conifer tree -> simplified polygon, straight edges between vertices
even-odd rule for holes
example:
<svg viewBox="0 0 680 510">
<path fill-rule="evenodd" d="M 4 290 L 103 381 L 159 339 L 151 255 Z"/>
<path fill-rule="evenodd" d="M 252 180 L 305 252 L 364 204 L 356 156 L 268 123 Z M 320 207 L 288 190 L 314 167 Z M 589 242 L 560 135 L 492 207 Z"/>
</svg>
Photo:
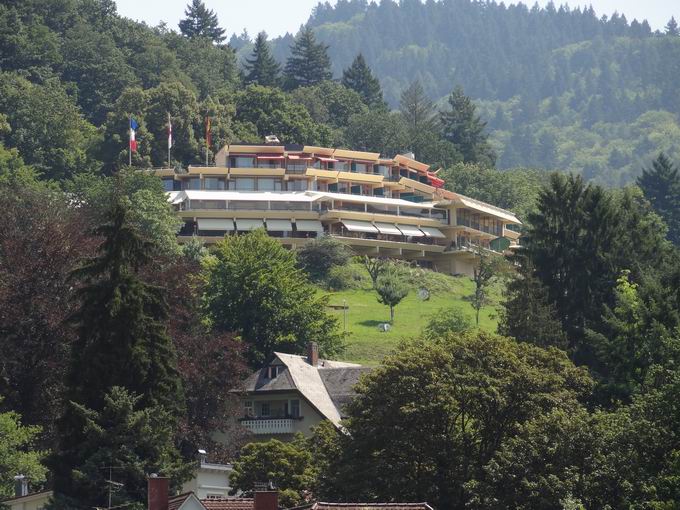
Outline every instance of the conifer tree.
<svg viewBox="0 0 680 510">
<path fill-rule="evenodd" d="M 661 216 L 668 226 L 668 237 L 676 246 L 680 246 L 680 175 L 678 169 L 663 152 L 655 159 L 650 169 L 643 169 L 643 173 L 636 181 L 656 212 Z"/>
<path fill-rule="evenodd" d="M 533 274 L 530 263 L 525 260 L 516 276 L 507 284 L 505 298 L 501 304 L 502 308 L 498 329 L 499 334 L 512 337 L 519 341 L 530 343 L 542 347 L 554 346 L 564 349 L 567 345 L 567 339 L 558 317 L 554 303 L 550 301 L 547 290 Z"/>
<path fill-rule="evenodd" d="M 139 406 L 146 408 L 156 407 L 167 413 L 165 421 L 171 424 L 178 418 L 183 406 L 181 383 L 176 371 L 175 350 L 164 323 L 168 315 L 168 309 L 162 288 L 146 283 L 142 277 L 142 271 L 149 262 L 153 247 L 151 243 L 141 238 L 131 223 L 129 207 L 122 197 L 112 207 L 108 221 L 95 228 L 94 234 L 103 238 L 96 257 L 87 260 L 73 275 L 80 285 L 79 293 L 80 305 L 73 318 L 78 337 L 73 346 L 66 390 L 67 399 L 74 404 L 67 407 L 58 425 L 60 440 L 58 449 L 51 461 L 54 478 L 55 493 L 82 502 L 83 507 L 91 507 L 93 502 L 81 497 L 83 480 L 80 475 L 92 452 L 84 451 L 83 446 L 87 439 L 83 424 L 83 413 L 93 416 L 105 409 L 109 392 L 116 386 L 139 397 Z"/>
<path fill-rule="evenodd" d="M 488 136 L 485 132 L 486 124 L 476 113 L 476 107 L 470 98 L 463 93 L 463 89 L 458 85 L 448 98 L 449 109 L 439 114 L 442 127 L 442 136 L 453 144 L 463 156 L 465 162 L 471 162 L 489 166 L 494 166 L 497 156 L 488 141 Z"/>
<path fill-rule="evenodd" d="M 259 33 L 255 41 L 253 52 L 251 58 L 246 59 L 245 69 L 247 73 L 245 79 L 246 84 L 256 84 L 269 87 L 273 87 L 279 85 L 280 79 L 279 75 L 280 71 L 280 66 L 271 53 L 267 40 L 267 35 L 264 31 Z"/>
<path fill-rule="evenodd" d="M 665 27 L 665 33 L 666 35 L 675 36 L 680 36 L 680 30 L 678 26 L 678 24 L 674 17 L 671 17 Z"/>
<path fill-rule="evenodd" d="M 438 120 L 436 114 L 436 110 L 432 101 L 426 94 L 420 80 L 414 80 L 402 93 L 400 99 L 400 112 L 407 126 L 410 136 L 413 137 L 421 132 L 431 132 L 436 129 Z"/>
<path fill-rule="evenodd" d="M 311 27 L 305 27 L 296 38 L 291 50 L 291 54 L 286 63 L 284 72 L 287 88 L 292 89 L 302 86 L 310 86 L 332 78 L 331 65 L 330 59 L 328 55 L 328 46 L 316 41 L 316 38 Z"/>
<path fill-rule="evenodd" d="M 373 74 L 370 68 L 366 63 L 363 56 L 360 52 L 350 66 L 343 71 L 342 83 L 344 86 L 353 90 L 360 94 L 365 104 L 371 107 L 385 108 L 385 104 L 383 99 L 383 95 L 379 80 Z"/>
<path fill-rule="evenodd" d="M 186 37 L 191 39 L 198 38 L 208 39 L 216 43 L 220 43 L 225 40 L 224 29 L 220 28 L 217 16 L 213 10 L 207 8 L 202 0 L 192 0 L 192 3 L 187 5 L 185 12 L 185 18 L 179 22 L 179 27 L 182 34 Z"/>
</svg>

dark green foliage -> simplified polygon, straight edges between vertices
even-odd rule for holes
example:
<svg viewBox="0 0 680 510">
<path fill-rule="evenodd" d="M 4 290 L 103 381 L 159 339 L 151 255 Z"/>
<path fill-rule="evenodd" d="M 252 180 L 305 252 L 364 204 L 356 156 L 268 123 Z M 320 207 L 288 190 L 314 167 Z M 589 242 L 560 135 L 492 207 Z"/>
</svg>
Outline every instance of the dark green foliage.
<svg viewBox="0 0 680 510">
<path fill-rule="evenodd" d="M 666 155 L 661 153 L 656 160 L 652 162 L 652 168 L 643 170 L 642 174 L 636 181 L 656 212 L 660 215 L 668 227 L 668 237 L 676 246 L 680 246 L 680 175 L 678 170 Z"/>
<path fill-rule="evenodd" d="M 534 210 L 539 193 L 543 184 L 547 183 L 550 174 L 541 170 L 519 169 L 500 171 L 475 165 L 463 164 L 457 164 L 443 170 L 438 176 L 444 179 L 446 188 L 451 190 L 514 212 L 524 222 L 527 218 L 529 213 Z"/>
<path fill-rule="evenodd" d="M 68 473 L 69 485 L 64 485 L 62 478 L 55 478 L 55 494 L 49 508 L 54 510 L 61 509 L 85 509 L 108 506 L 109 475 L 113 481 L 123 485 L 112 493 L 111 505 L 133 504 L 133 508 L 145 508 L 147 492 L 147 478 L 152 472 L 171 478 L 172 487 L 177 488 L 190 477 L 193 469 L 192 465 L 183 463 L 173 444 L 173 429 L 174 417 L 160 406 L 147 407 L 142 404 L 143 398 L 130 392 L 122 386 L 112 386 L 103 397 L 101 411 L 73 402 L 67 404 L 74 427 L 81 439 L 68 452 L 61 451 L 53 467 L 60 477 Z M 67 472 L 61 462 L 69 462 L 73 471 Z"/>
<path fill-rule="evenodd" d="M 88 259 L 72 275 L 79 284 L 80 307 L 72 317 L 79 335 L 72 350 L 72 360 L 68 379 L 69 399 L 95 410 L 101 409 L 103 396 L 112 386 L 120 386 L 142 396 L 144 406 L 160 405 L 175 414 L 181 410 L 182 392 L 175 366 L 175 353 L 164 322 L 169 315 L 163 288 L 143 281 L 142 270 L 150 261 L 154 248 L 152 243 L 141 237 L 131 220 L 131 213 L 124 197 L 120 197 L 113 204 L 106 222 L 96 228 L 93 233 L 102 238 L 97 255 Z"/>
<path fill-rule="evenodd" d="M 298 34 L 291 49 L 291 55 L 286 62 L 284 73 L 286 85 L 290 90 L 301 86 L 309 86 L 332 78 L 330 58 L 328 56 L 328 47 L 322 43 L 317 42 L 313 29 L 307 26 Z"/>
<path fill-rule="evenodd" d="M 322 281 L 328 277 L 330 270 L 334 267 L 347 265 L 351 256 L 351 252 L 350 248 L 340 241 L 330 236 L 325 236 L 313 240 L 306 244 L 298 251 L 297 256 L 299 266 L 306 272 L 312 280 L 318 282 Z"/>
<path fill-rule="evenodd" d="M 427 501 L 438 508 L 465 508 L 472 498 L 477 484 L 486 478 L 484 467 L 506 441 L 515 436 L 525 423 L 560 409 L 570 409 L 589 390 L 591 382 L 585 371 L 574 367 L 564 354 L 555 349 L 547 350 L 482 333 L 467 333 L 405 343 L 357 385 L 358 397 L 348 405 L 347 436 L 340 436 L 341 453 L 320 464 L 328 466 L 321 478 L 326 492 L 319 496 L 347 501 Z"/>
<path fill-rule="evenodd" d="M 664 29 L 666 35 L 675 36 L 680 36 L 680 29 L 678 28 L 678 24 L 673 15 L 665 26 Z"/>
<path fill-rule="evenodd" d="M 66 179 L 77 173 L 86 171 L 94 166 L 89 151 L 96 137 L 95 128 L 84 119 L 77 106 L 61 84 L 53 80 L 41 85 L 32 83 L 18 75 L 2 73 L 0 77 L 0 110 L 6 114 L 10 130 L 5 133 L 0 133 L 0 138 L 7 147 L 17 148 L 27 164 L 31 165 L 47 179 Z"/>
<path fill-rule="evenodd" d="M 480 249 L 477 254 L 477 261 L 473 270 L 474 293 L 470 297 L 470 302 L 475 312 L 476 325 L 479 326 L 479 314 L 482 308 L 489 303 L 488 291 L 491 284 L 494 280 L 503 276 L 507 271 L 507 266 L 504 259 L 500 256 L 487 254 Z"/>
<path fill-rule="evenodd" d="M 443 138 L 452 143 L 456 149 L 463 156 L 463 161 L 493 167 L 496 160 L 496 155 L 488 141 L 488 136 L 485 132 L 486 125 L 476 113 L 476 107 L 472 102 L 470 98 L 464 95 L 462 88 L 458 85 L 448 98 L 448 109 L 440 113 L 440 120 Z"/>
<path fill-rule="evenodd" d="M 399 114 L 375 110 L 364 113 L 353 115 L 350 119 L 345 133 L 347 144 L 354 149 L 372 152 L 378 152 L 385 155 L 392 156 L 404 152 L 408 146 L 408 135 Z"/>
<path fill-rule="evenodd" d="M 331 81 L 325 81 L 310 87 L 300 87 L 291 92 L 291 96 L 294 101 L 305 106 L 315 122 L 327 124 L 339 129 L 347 127 L 352 115 L 367 113 L 367 107 L 358 93 L 338 83 Z"/>
<path fill-rule="evenodd" d="M 242 491 L 246 497 L 252 497 L 254 486 L 264 481 L 271 482 L 279 491 L 279 502 L 285 507 L 290 508 L 304 503 L 315 481 L 318 469 L 304 437 L 298 433 L 291 442 L 284 442 L 274 439 L 264 442 L 249 443 L 241 450 L 239 458 L 234 464 L 234 470 L 230 477 L 230 484 L 233 491 Z"/>
<path fill-rule="evenodd" d="M 137 474 L 126 488 L 140 501 L 144 485 L 145 467 L 157 464 L 159 469 L 172 466 L 177 455 L 172 445 L 172 431 L 183 409 L 183 393 L 176 367 L 175 349 L 166 329 L 168 310 L 163 288 L 145 282 L 143 272 L 151 261 L 154 245 L 142 238 L 130 220 L 129 206 L 120 194 L 118 200 L 114 201 L 106 222 L 96 228 L 93 233 L 102 239 L 96 256 L 88 259 L 72 274 L 78 285 L 79 308 L 72 317 L 78 335 L 71 348 L 71 361 L 66 381 L 68 404 L 59 423 L 59 445 L 50 462 L 54 477 L 55 494 L 80 508 L 101 505 L 102 487 L 91 473 L 105 461 Z M 130 435 L 142 441 L 139 452 L 133 453 L 122 446 L 130 443 Z M 150 416 L 160 420 L 153 425 L 146 423 Z M 149 451 L 148 442 L 158 449 Z"/>
<path fill-rule="evenodd" d="M 259 143 L 266 135 L 275 134 L 283 144 L 294 143 L 312 145 L 322 145 L 329 135 L 328 129 L 313 122 L 307 110 L 302 106 L 291 101 L 290 97 L 279 89 L 263 87 L 258 85 L 251 85 L 236 94 L 235 100 L 236 106 L 236 121 L 244 125 L 250 125 L 256 128 L 256 139 Z"/>
<path fill-rule="evenodd" d="M 441 308 L 434 314 L 430 318 L 424 330 L 424 334 L 427 338 L 434 339 L 440 338 L 448 335 L 452 333 L 461 333 L 470 330 L 472 326 L 471 322 L 467 316 L 458 308 L 452 307 L 447 309 Z"/>
<path fill-rule="evenodd" d="M 217 330 L 237 332 L 247 344 L 249 362 L 254 366 L 259 366 L 276 351 L 296 353 L 302 353 L 309 341 L 317 341 L 324 356 L 332 356 L 340 351 L 342 346 L 340 335 L 337 330 L 337 321 L 325 312 L 326 298 L 318 296 L 315 287 L 310 284 L 305 273 L 296 267 L 297 263 L 295 253 L 285 249 L 277 240 L 269 237 L 263 229 L 245 235 L 231 236 L 217 244 L 213 257 L 206 266 L 205 313 Z"/>
<path fill-rule="evenodd" d="M 342 85 L 359 93 L 364 103 L 370 107 L 377 108 L 384 108 L 385 106 L 379 80 L 373 74 L 370 68 L 366 63 L 363 56 L 360 52 L 350 66 L 343 71 L 342 80 Z"/>
<path fill-rule="evenodd" d="M 220 28 L 217 16 L 212 10 L 207 8 L 202 0 L 192 0 L 192 4 L 188 4 L 184 13 L 186 17 L 179 22 L 179 27 L 182 34 L 186 37 L 191 39 L 198 38 L 204 38 L 216 43 L 220 43 L 226 38 L 224 35 L 224 29 Z"/>
<path fill-rule="evenodd" d="M 638 281 L 649 271 L 661 266 L 668 255 L 668 247 L 654 215 L 627 190 L 619 196 L 593 185 L 586 185 L 580 177 L 551 174 L 549 185 L 540 192 L 536 212 L 529 215 L 529 226 L 521 252 L 533 266 L 534 274 L 546 289 L 549 301 L 555 304 L 558 316 L 567 335 L 575 359 L 593 366 L 595 357 L 583 339 L 586 328 L 597 329 L 605 306 L 614 307 L 616 282 L 622 270 L 630 269 L 634 281 Z"/>
<path fill-rule="evenodd" d="M 246 74 L 244 82 L 248 84 L 256 84 L 271 87 L 279 85 L 280 81 L 280 66 L 271 53 L 267 40 L 267 34 L 264 32 L 260 32 L 255 41 L 253 51 L 251 58 L 246 59 L 245 70 Z"/>
<path fill-rule="evenodd" d="M 553 346 L 562 349 L 567 348 L 567 339 L 556 311 L 555 305 L 551 302 L 546 289 L 538 279 L 533 275 L 530 264 L 526 262 L 520 266 L 518 273 L 507 283 L 505 299 L 502 303 L 501 316 L 498 327 L 498 333 L 502 335 L 512 337 L 521 342 L 526 342 L 545 348 Z"/>
</svg>

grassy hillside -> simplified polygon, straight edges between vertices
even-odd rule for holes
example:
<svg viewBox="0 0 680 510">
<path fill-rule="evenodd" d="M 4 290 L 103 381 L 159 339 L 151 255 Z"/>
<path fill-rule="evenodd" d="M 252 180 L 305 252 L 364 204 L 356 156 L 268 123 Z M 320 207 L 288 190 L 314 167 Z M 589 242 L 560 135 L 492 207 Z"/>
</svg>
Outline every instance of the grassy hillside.
<svg viewBox="0 0 680 510">
<path fill-rule="evenodd" d="M 428 300 L 422 300 L 417 297 L 418 284 L 414 284 L 409 294 L 395 309 L 395 320 L 391 330 L 387 332 L 381 332 L 378 327 L 380 323 L 389 321 L 389 308 L 377 302 L 376 293 L 370 287 L 370 281 L 362 280 L 357 289 L 329 292 L 329 304 L 333 306 L 347 305 L 346 319 L 347 349 L 341 360 L 371 365 L 376 364 L 388 353 L 396 347 L 401 340 L 419 335 L 427 323 L 430 316 L 442 308 L 455 306 L 462 310 L 474 325 L 474 311 L 466 297 L 473 293 L 473 282 L 468 277 L 454 277 L 427 271 L 423 279 L 431 294 Z M 484 308 L 480 315 L 480 328 L 490 331 L 495 331 L 497 324 L 497 314 L 496 306 L 500 300 L 501 287 L 499 283 L 492 291 L 492 304 Z M 331 313 L 337 316 L 343 329 L 345 324 L 345 313 L 341 310 L 331 309 Z M 356 266 L 357 271 L 361 270 Z"/>
</svg>

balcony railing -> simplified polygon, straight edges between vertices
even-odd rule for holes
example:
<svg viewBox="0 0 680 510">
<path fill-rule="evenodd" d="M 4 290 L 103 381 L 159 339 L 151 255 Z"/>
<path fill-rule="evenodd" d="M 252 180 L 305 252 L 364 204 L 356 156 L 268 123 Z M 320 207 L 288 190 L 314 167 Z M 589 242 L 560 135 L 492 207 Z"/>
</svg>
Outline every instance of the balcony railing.
<svg viewBox="0 0 680 510">
<path fill-rule="evenodd" d="M 289 434 L 294 433 L 294 424 L 297 419 L 289 418 L 246 418 L 241 420 L 241 425 L 254 434 Z"/>
</svg>

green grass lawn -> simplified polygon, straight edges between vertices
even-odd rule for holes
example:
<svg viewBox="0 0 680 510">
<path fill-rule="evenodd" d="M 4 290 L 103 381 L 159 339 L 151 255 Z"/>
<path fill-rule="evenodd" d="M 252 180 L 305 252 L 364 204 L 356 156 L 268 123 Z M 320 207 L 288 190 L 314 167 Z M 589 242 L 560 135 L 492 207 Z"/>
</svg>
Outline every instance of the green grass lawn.
<svg viewBox="0 0 680 510">
<path fill-rule="evenodd" d="M 369 289 L 370 285 L 362 285 L 362 288 L 335 292 L 329 292 L 329 304 L 339 306 L 345 304 L 349 307 L 346 313 L 347 350 L 339 359 L 370 365 L 375 365 L 398 345 L 402 339 L 410 338 L 420 335 L 430 316 L 441 308 L 455 306 L 467 314 L 474 325 L 475 311 L 466 299 L 473 291 L 474 285 L 471 279 L 466 277 L 454 277 L 438 274 L 430 274 L 429 278 L 442 278 L 443 288 L 431 291 L 430 299 L 424 301 L 418 298 L 416 285 L 395 309 L 395 320 L 390 331 L 386 332 L 379 331 L 378 324 L 389 321 L 389 307 L 379 303 L 375 291 Z M 499 300 L 501 289 L 497 284 L 491 291 L 491 304 L 482 309 L 480 316 L 480 329 L 495 332 L 497 324 L 497 313 L 496 306 Z M 345 315 L 342 310 L 330 309 L 330 313 L 338 317 L 341 328 L 345 330 Z"/>
</svg>

